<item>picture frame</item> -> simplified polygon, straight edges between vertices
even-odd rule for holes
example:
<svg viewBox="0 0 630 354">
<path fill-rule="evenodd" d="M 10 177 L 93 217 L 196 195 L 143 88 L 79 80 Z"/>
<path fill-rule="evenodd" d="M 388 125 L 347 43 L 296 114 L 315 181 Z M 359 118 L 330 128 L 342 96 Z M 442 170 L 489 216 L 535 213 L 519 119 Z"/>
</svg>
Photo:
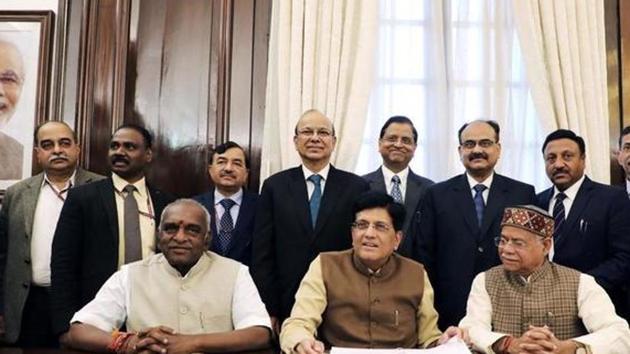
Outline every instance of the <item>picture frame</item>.
<svg viewBox="0 0 630 354">
<path fill-rule="evenodd" d="M 55 15 L 53 11 L 9 10 L 0 12 L 0 201 L 9 186 L 36 173 L 37 166 L 33 148 L 33 132 L 36 126 L 49 119 L 51 70 L 52 66 L 52 53 L 54 42 L 54 25 Z"/>
</svg>

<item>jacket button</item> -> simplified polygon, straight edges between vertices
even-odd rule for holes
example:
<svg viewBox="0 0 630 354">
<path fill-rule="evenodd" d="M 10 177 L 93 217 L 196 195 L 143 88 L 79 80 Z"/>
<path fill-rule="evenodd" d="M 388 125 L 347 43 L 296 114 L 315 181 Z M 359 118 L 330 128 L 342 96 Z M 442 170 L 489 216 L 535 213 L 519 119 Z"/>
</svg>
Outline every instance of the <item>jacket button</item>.
<svg viewBox="0 0 630 354">
<path fill-rule="evenodd" d="M 25 258 L 24 261 L 26 264 L 30 264 L 31 262 L 31 260 L 27 258 Z"/>
<path fill-rule="evenodd" d="M 480 246 L 479 246 L 477 250 L 479 251 L 477 252 L 483 253 L 484 252 L 484 248 Z"/>
<path fill-rule="evenodd" d="M 22 284 L 23 288 L 27 288 L 26 289 L 29 287 L 29 283 L 27 282 L 23 282 Z"/>
</svg>

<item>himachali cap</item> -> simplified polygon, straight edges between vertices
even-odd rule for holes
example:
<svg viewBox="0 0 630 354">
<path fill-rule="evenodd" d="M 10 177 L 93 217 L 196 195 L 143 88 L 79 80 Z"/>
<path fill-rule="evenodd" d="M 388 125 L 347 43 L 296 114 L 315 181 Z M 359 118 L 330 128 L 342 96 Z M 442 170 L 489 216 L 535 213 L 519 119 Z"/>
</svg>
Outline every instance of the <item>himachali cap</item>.
<svg viewBox="0 0 630 354">
<path fill-rule="evenodd" d="M 505 208 L 501 223 L 501 227 L 506 226 L 513 226 L 531 232 L 544 238 L 552 237 L 554 228 L 554 219 L 544 210 L 532 205 L 524 205 L 520 206 L 509 207 Z"/>
</svg>

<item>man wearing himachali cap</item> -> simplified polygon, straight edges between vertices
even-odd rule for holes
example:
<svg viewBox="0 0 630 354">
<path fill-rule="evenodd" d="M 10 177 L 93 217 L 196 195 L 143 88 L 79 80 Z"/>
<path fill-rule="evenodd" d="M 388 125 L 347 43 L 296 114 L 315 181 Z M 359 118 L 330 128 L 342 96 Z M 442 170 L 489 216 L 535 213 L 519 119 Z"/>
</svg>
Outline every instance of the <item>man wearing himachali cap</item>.
<svg viewBox="0 0 630 354">
<path fill-rule="evenodd" d="M 460 328 L 468 328 L 471 341 L 475 349 L 485 353 L 574 353 L 581 354 L 630 353 L 630 333 L 627 322 L 616 315 L 612 302 L 606 293 L 595 281 L 593 277 L 554 263 L 548 260 L 548 254 L 551 247 L 554 221 L 546 211 L 533 206 L 519 206 L 505 208 L 501 224 L 501 235 L 496 241 L 502 264 L 477 275 L 473 282 L 467 305 L 467 313 L 460 323 Z"/>
</svg>

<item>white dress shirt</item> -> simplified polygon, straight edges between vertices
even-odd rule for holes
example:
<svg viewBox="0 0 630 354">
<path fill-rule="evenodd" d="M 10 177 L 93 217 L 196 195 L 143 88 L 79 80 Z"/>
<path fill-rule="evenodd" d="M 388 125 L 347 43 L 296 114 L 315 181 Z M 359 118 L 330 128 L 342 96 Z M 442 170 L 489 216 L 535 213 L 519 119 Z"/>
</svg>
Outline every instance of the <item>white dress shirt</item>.
<svg viewBox="0 0 630 354">
<path fill-rule="evenodd" d="M 330 163 L 318 172 L 314 172 L 309 170 L 308 168 L 303 165 L 302 166 L 303 173 L 304 175 L 307 188 L 308 197 L 309 201 L 311 197 L 315 188 L 314 183 L 307 179 L 312 175 L 317 174 L 322 177 L 320 184 L 321 188 L 321 195 L 323 196 L 328 174 L 330 169 Z"/>
<path fill-rule="evenodd" d="M 494 172 L 492 172 L 485 180 L 481 182 L 477 182 L 474 178 L 467 173 L 466 174 L 467 179 L 470 187 L 471 194 L 473 198 L 473 200 L 476 193 L 476 192 L 474 188 L 477 184 L 481 184 L 487 187 L 486 188 L 482 193 L 482 196 L 484 201 L 484 205 L 487 205 L 487 202 L 491 185 L 493 180 Z"/>
<path fill-rule="evenodd" d="M 565 212 L 565 220 L 567 219 L 571 208 L 573 203 L 580 188 L 585 178 L 585 174 L 571 186 L 564 191 L 566 197 L 563 201 Z M 556 202 L 556 197 L 560 192 L 554 185 L 554 192 L 549 204 L 548 212 L 553 218 L 553 210 L 555 206 Z M 550 249 L 549 256 L 549 260 L 552 261 L 555 253 L 555 249 L 553 239 L 552 240 L 552 245 Z"/>
<path fill-rule="evenodd" d="M 406 192 L 407 180 L 409 173 L 409 168 L 408 166 L 404 169 L 397 173 L 395 173 L 386 167 L 387 166 L 382 165 L 381 168 L 383 175 L 387 194 L 390 195 L 393 187 L 392 177 L 396 175 L 400 178 L 400 189 L 402 197 L 404 203 Z"/>
<path fill-rule="evenodd" d="M 581 274 L 578 289 L 578 314 L 589 334 L 574 338 L 574 340 L 590 347 L 590 352 L 600 354 L 625 354 L 630 353 L 630 333 L 627 322 L 616 315 L 614 306 L 605 291 L 595 282 L 594 278 L 586 274 Z M 493 353 L 491 347 L 498 339 L 508 334 L 491 331 L 492 306 L 491 299 L 485 286 L 485 273 L 479 273 L 473 281 L 467 304 L 467 314 L 458 325 L 462 328 L 467 328 L 475 349 L 487 353 Z"/>
<path fill-rule="evenodd" d="M 47 287 L 51 285 L 51 274 L 50 267 L 52 243 L 58 220 L 68 191 L 75 183 L 75 171 L 62 189 L 57 189 L 45 174 L 40 190 L 34 214 L 30 249 L 32 276 L 32 283 L 38 286 Z"/>
<path fill-rule="evenodd" d="M 130 284 L 128 265 L 123 265 L 120 270 L 113 274 L 105 283 L 96 295 L 94 299 L 73 315 L 70 323 L 79 322 L 92 325 L 106 332 L 110 332 L 122 326 L 127 319 L 132 290 Z M 271 328 L 269 316 L 246 266 L 240 263 L 238 274 L 235 282 L 231 310 L 234 329 L 240 329 L 253 326 L 262 326 Z M 208 283 L 208 298 L 212 297 L 212 285 Z M 157 289 L 156 297 L 159 297 L 159 289 Z M 162 299 L 167 302 L 170 299 Z M 183 279 L 191 273 L 190 271 Z"/>
<path fill-rule="evenodd" d="M 137 188 L 134 194 L 140 214 L 139 216 L 141 239 L 142 259 L 146 258 L 151 255 L 155 254 L 156 227 L 155 218 L 156 217 L 149 191 L 147 187 L 145 177 L 132 184 Z M 118 264 L 119 268 L 124 264 L 125 256 L 124 211 L 124 188 L 130 183 L 114 173 L 112 173 L 112 179 L 115 191 L 115 197 L 117 212 L 117 216 L 119 235 Z"/>
</svg>

